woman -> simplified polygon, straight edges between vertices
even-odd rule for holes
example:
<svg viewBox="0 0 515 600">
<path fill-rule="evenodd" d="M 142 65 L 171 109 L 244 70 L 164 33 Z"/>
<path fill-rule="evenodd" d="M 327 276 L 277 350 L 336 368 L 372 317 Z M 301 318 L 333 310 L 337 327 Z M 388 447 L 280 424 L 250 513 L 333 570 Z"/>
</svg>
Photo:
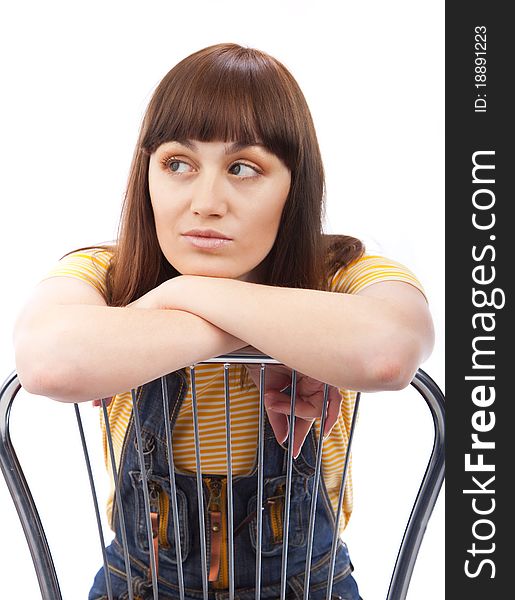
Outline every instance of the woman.
<svg viewBox="0 0 515 600">
<path fill-rule="evenodd" d="M 68 402 L 112 397 L 109 414 L 125 503 L 131 507 L 128 526 L 134 589 L 142 598 L 148 591 L 148 546 L 141 516 L 141 476 L 135 454 L 129 390 L 134 389 L 142 417 L 149 479 L 161 525 L 158 533 L 160 598 L 178 598 L 173 527 L 168 511 L 170 490 L 163 437 L 163 413 L 159 413 L 160 377 L 165 374 L 170 396 L 181 530 L 181 550 L 188 598 L 202 598 L 198 532 L 188 524 L 197 513 L 191 410 L 191 386 L 187 366 L 249 345 L 300 372 L 293 451 L 295 457 L 288 562 L 288 588 L 292 598 L 302 597 L 304 547 L 312 483 L 314 439 L 319 433 L 313 422 L 320 413 L 321 381 L 332 384 L 323 459 L 323 484 L 317 507 L 317 529 L 311 574 L 310 598 L 325 598 L 328 555 L 355 391 L 397 390 L 408 385 L 420 363 L 429 356 L 433 342 L 432 322 L 421 285 L 407 268 L 383 257 L 365 255 L 361 242 L 351 237 L 322 235 L 324 182 L 322 162 L 311 117 L 301 90 L 284 66 L 264 52 L 222 43 L 197 52 L 177 64 L 158 85 L 144 117 L 131 168 L 118 239 L 114 245 L 69 253 L 41 282 L 18 319 L 15 330 L 16 362 L 21 382 L 28 391 Z M 254 598 L 255 458 L 258 405 L 256 388 L 237 367 L 230 372 L 233 431 L 235 515 L 237 560 L 235 578 L 238 598 Z M 262 599 L 279 597 L 281 532 L 273 526 L 282 502 L 267 502 L 267 498 L 281 498 L 289 400 L 281 391 L 289 381 L 284 368 L 274 370 L 267 379 L 267 425 L 275 435 L 266 436 Z M 207 495 L 224 489 L 225 464 L 222 369 L 201 364 L 197 378 L 202 465 Z M 108 550 L 116 598 L 127 594 L 119 536 L 119 518 L 110 498 L 108 509 L 116 538 Z M 345 544 L 338 549 L 333 592 L 343 598 L 356 600 L 359 596 Z M 228 587 L 224 544 L 220 555 L 209 557 L 211 591 L 220 593 Z M 106 597 L 104 577 L 100 570 L 90 594 L 90 600 Z M 342 531 L 352 511 L 352 490 L 349 478 L 343 508 Z"/>
</svg>

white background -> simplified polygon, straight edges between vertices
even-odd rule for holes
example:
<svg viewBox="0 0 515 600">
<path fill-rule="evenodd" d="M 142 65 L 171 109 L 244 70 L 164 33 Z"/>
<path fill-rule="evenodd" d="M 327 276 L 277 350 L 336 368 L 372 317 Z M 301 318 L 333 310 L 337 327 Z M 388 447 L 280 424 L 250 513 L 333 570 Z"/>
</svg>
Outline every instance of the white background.
<svg viewBox="0 0 515 600">
<path fill-rule="evenodd" d="M 421 2 L 372 0 L 364 2 L 261 1 L 252 3 L 202 0 L 194 2 L 32 2 L 6 3 L 0 13 L 0 53 L 2 57 L 0 250 L 1 264 L 0 358 L 1 378 L 15 368 L 10 336 L 16 314 L 34 286 L 63 254 L 72 249 L 113 239 L 140 120 L 155 85 L 176 62 L 197 49 L 226 40 L 263 49 L 285 63 L 300 84 L 310 105 L 321 145 L 327 177 L 327 231 L 351 234 L 364 239 L 370 247 L 406 264 L 419 276 L 427 291 L 437 331 L 436 350 L 423 366 L 443 388 L 444 293 L 444 1 Z M 432 443 L 432 427 L 428 411 L 412 389 L 397 394 L 376 394 L 364 396 L 354 449 L 355 510 L 346 537 L 364 600 L 385 598 L 396 552 Z M 86 599 L 89 582 L 101 562 L 71 407 L 28 396 L 13 414 L 14 435 L 43 513 L 60 572 L 65 600 Z M 5 486 L 0 481 L 0 597 L 38 600 L 39 592 L 20 525 Z M 444 521 L 443 489 L 423 542 L 408 595 L 409 600 L 436 600 L 444 597 Z M 96 410 L 82 406 L 92 436 L 98 438 Z M 99 478 L 105 484 L 100 463 Z"/>
</svg>

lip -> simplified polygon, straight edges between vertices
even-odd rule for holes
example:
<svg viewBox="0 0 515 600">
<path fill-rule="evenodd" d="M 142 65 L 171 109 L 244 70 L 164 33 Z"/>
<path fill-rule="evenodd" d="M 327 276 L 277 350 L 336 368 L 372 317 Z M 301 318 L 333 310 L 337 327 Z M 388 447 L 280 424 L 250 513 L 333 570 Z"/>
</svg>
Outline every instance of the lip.
<svg viewBox="0 0 515 600">
<path fill-rule="evenodd" d="M 210 229 L 193 229 L 182 234 L 185 236 L 197 237 L 212 238 L 223 239 L 230 240 L 231 238 L 220 232 L 216 230 Z"/>
<path fill-rule="evenodd" d="M 231 243 L 232 239 L 222 233 L 215 230 L 209 229 L 201 230 L 203 229 L 193 229 L 182 234 L 183 238 L 192 245 L 197 248 L 204 249 L 217 249 L 225 246 Z"/>
</svg>

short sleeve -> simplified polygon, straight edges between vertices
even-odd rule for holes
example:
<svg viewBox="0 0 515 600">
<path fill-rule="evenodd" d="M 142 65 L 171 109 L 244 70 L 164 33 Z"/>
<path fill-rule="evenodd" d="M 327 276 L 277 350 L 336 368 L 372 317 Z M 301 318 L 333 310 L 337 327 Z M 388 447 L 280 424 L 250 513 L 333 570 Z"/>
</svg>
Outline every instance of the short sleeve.
<svg viewBox="0 0 515 600">
<path fill-rule="evenodd" d="M 336 292 L 352 294 L 356 294 L 373 284 L 385 281 L 400 281 L 408 283 L 412 285 L 416 288 L 427 298 L 423 286 L 411 270 L 400 263 L 388 258 L 376 255 L 365 255 L 346 266 L 339 269 L 330 281 L 330 290 Z"/>
<path fill-rule="evenodd" d="M 106 278 L 107 272 L 112 255 L 109 251 L 99 248 L 93 248 L 74 252 L 65 256 L 47 273 L 43 279 L 59 276 L 73 277 L 81 280 L 91 285 L 105 297 L 106 293 Z"/>
</svg>

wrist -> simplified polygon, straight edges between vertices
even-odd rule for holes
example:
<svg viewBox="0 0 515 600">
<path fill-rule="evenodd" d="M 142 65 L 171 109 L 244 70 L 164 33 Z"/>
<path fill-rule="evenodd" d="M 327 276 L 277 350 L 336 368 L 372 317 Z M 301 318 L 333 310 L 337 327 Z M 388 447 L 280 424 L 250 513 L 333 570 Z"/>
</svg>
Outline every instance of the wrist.
<svg viewBox="0 0 515 600">
<path fill-rule="evenodd" d="M 169 280 L 151 290 L 136 300 L 127 305 L 127 308 L 146 309 L 164 309 L 169 308 L 166 301 L 167 297 L 166 291 Z"/>
<path fill-rule="evenodd" d="M 160 296 L 162 304 L 162 308 L 181 310 L 202 316 L 202 309 L 209 305 L 215 299 L 220 279 L 211 277 L 196 275 L 180 275 L 167 281 L 161 286 L 163 289 Z"/>
<path fill-rule="evenodd" d="M 187 310 L 185 306 L 185 299 L 187 299 L 189 295 L 193 293 L 190 281 L 194 276 L 183 275 L 179 275 L 162 283 L 156 290 L 159 290 L 156 296 L 159 306 L 158 308 L 170 310 Z"/>
</svg>

